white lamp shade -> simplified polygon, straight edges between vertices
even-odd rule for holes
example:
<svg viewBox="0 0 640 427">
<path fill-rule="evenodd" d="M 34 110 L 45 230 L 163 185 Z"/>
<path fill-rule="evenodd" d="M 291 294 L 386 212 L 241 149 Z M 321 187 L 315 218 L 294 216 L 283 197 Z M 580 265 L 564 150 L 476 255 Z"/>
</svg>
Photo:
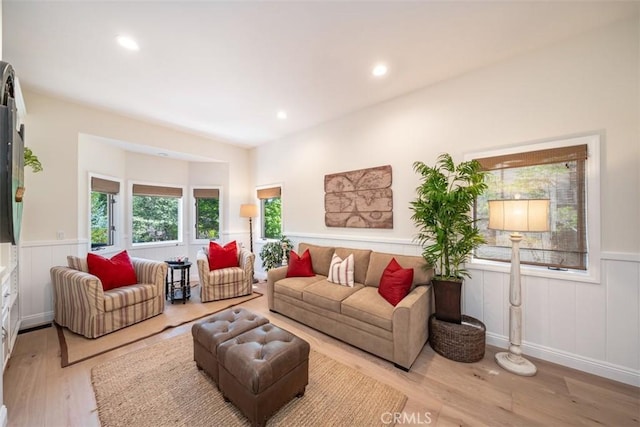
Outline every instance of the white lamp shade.
<svg viewBox="0 0 640 427">
<path fill-rule="evenodd" d="M 549 211 L 550 201 L 547 199 L 515 199 L 511 200 L 489 200 L 489 229 L 524 232 L 543 232 L 549 230 Z"/>
<path fill-rule="evenodd" d="M 252 218 L 256 217 L 258 213 L 258 209 L 257 205 L 253 204 L 242 204 L 240 208 L 240 217 L 247 218 Z"/>
</svg>

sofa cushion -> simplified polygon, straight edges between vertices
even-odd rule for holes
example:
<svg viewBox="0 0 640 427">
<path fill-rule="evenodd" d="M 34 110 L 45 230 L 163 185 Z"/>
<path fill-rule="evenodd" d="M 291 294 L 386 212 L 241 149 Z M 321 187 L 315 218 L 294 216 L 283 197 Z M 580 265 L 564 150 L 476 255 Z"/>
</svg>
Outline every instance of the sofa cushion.
<svg viewBox="0 0 640 427">
<path fill-rule="evenodd" d="M 354 284 L 354 258 L 353 254 L 348 255 L 344 260 L 335 253 L 334 254 L 331 261 L 329 272 L 327 279 L 328 281 L 333 283 L 352 287 Z"/>
<path fill-rule="evenodd" d="M 430 283 L 433 273 L 433 268 L 426 270 L 423 267 L 427 264 L 422 256 L 409 256 L 376 252 L 372 252 L 370 259 L 369 266 L 364 284 L 368 286 L 378 287 L 380 282 L 381 277 L 384 270 L 392 259 L 395 258 L 402 268 L 413 268 L 414 272 L 411 290 L 417 285 Z"/>
<path fill-rule="evenodd" d="M 224 247 L 214 242 L 209 243 L 208 259 L 210 271 L 226 268 L 235 267 L 239 267 L 237 244 L 235 240 L 234 241 L 227 243 Z"/>
<path fill-rule="evenodd" d="M 311 258 L 309 250 L 305 250 L 305 251 L 300 257 L 295 251 L 291 250 L 289 260 L 287 272 L 285 277 L 311 277 L 315 276 L 312 265 Z"/>
<path fill-rule="evenodd" d="M 126 306 L 129 306 L 155 298 L 158 294 L 158 286 L 151 284 L 138 284 L 134 285 L 117 288 L 104 292 L 104 308 L 105 312 L 117 310 Z"/>
<path fill-rule="evenodd" d="M 344 259 L 351 254 L 355 255 L 354 256 L 354 281 L 360 283 L 365 283 L 365 279 L 372 251 L 370 250 L 354 249 L 339 247 L 335 249 L 335 253 L 341 258 Z"/>
<path fill-rule="evenodd" d="M 86 258 L 73 256 L 67 256 L 67 261 L 68 267 L 78 271 L 81 271 L 87 273 L 89 272 L 88 265 Z"/>
<path fill-rule="evenodd" d="M 100 280 L 104 291 L 106 291 L 123 286 L 132 285 L 137 283 L 137 279 L 134 267 L 126 250 L 115 255 L 110 259 L 91 253 L 87 254 L 87 262 L 90 274 L 97 276 Z"/>
<path fill-rule="evenodd" d="M 332 256 L 335 251 L 333 247 L 318 246 L 305 243 L 300 243 L 298 249 L 298 253 L 304 253 L 304 251 L 308 249 L 310 253 L 314 272 L 319 275 L 328 276 L 329 268 Z"/>
<path fill-rule="evenodd" d="M 241 282 L 245 280 L 245 272 L 242 268 L 238 267 L 230 267 L 221 269 L 213 270 L 209 272 L 209 286 L 218 286 L 223 285 L 228 283 L 232 283 Z"/>
<path fill-rule="evenodd" d="M 394 308 L 378 293 L 375 287 L 365 287 L 342 301 L 342 314 L 379 327 L 392 332 L 392 320 Z"/>
<path fill-rule="evenodd" d="M 382 275 L 378 289 L 378 293 L 388 302 L 395 307 L 409 292 L 412 284 L 414 270 L 411 268 L 403 269 L 397 262 L 395 258 L 392 258 Z"/>
<path fill-rule="evenodd" d="M 304 288 L 302 295 L 303 301 L 325 309 L 339 313 L 341 312 L 341 302 L 348 297 L 364 287 L 363 284 L 355 283 L 353 287 L 344 286 L 332 283 L 326 280 L 322 280 Z"/>
<path fill-rule="evenodd" d="M 285 278 L 278 281 L 274 284 L 274 293 L 287 295 L 296 299 L 300 300 L 304 299 L 302 293 L 305 288 L 316 282 L 325 280 L 326 276 L 316 275 L 312 277 L 305 277 Z"/>
</svg>

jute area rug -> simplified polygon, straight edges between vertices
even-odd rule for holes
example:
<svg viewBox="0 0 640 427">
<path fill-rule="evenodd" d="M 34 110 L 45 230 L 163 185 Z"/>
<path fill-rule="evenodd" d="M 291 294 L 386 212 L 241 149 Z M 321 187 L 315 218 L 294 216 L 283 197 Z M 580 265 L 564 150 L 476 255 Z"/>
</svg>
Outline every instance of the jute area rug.
<svg viewBox="0 0 640 427">
<path fill-rule="evenodd" d="M 204 372 L 197 369 L 193 357 L 192 334 L 186 333 L 149 347 L 132 352 L 93 368 L 91 375 L 100 420 L 102 427 L 125 426 L 145 427 L 172 426 L 206 427 L 213 426 L 247 426 L 250 422 L 229 402 L 225 402 L 212 380 Z M 295 398 L 268 420 L 267 426 L 371 426 L 382 425 L 381 414 L 401 412 L 407 399 L 402 393 L 330 358 L 312 350 L 310 355 L 309 382 L 303 398 Z"/>
<path fill-rule="evenodd" d="M 166 301 L 164 313 L 144 321 L 95 339 L 89 339 L 68 330 L 57 325 L 59 339 L 61 351 L 61 363 L 63 367 L 82 361 L 106 352 L 159 333 L 166 329 L 178 326 L 198 319 L 238 304 L 260 297 L 262 294 L 255 292 L 247 296 L 205 303 L 201 303 L 199 297 L 199 287 L 192 288 L 191 297 L 184 305 L 180 302 L 171 303 Z"/>
</svg>

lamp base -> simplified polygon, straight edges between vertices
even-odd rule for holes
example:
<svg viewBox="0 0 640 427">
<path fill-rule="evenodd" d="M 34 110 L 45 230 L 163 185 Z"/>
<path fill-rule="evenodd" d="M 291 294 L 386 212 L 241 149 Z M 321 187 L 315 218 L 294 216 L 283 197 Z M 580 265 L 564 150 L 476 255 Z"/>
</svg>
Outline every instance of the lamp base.
<svg viewBox="0 0 640 427">
<path fill-rule="evenodd" d="M 508 352 L 500 352 L 495 355 L 496 363 L 501 367 L 506 370 L 517 375 L 526 376 L 533 376 L 536 374 L 537 370 L 536 366 L 531 362 L 521 356 L 515 355 Z"/>
</svg>

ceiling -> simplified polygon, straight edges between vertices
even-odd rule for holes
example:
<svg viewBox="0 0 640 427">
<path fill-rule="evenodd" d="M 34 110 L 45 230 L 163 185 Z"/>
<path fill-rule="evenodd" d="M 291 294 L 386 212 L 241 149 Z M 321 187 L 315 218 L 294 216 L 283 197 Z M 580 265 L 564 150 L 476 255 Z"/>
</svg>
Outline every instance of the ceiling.
<svg viewBox="0 0 640 427">
<path fill-rule="evenodd" d="M 638 2 L 493 2 L 473 1 L 373 2 L 169 1 L 120 2 L 116 1 L 2 1 L 3 59 L 13 65 L 23 87 L 243 146 L 259 145 L 452 77 L 638 14 Z M 120 33 L 134 37 L 141 48 L 136 52 L 124 50 L 115 40 Z M 374 78 L 370 72 L 376 62 L 386 62 L 389 72 L 384 78 Z M 275 114 L 283 108 L 288 114 L 287 120 L 279 120 Z"/>
</svg>

